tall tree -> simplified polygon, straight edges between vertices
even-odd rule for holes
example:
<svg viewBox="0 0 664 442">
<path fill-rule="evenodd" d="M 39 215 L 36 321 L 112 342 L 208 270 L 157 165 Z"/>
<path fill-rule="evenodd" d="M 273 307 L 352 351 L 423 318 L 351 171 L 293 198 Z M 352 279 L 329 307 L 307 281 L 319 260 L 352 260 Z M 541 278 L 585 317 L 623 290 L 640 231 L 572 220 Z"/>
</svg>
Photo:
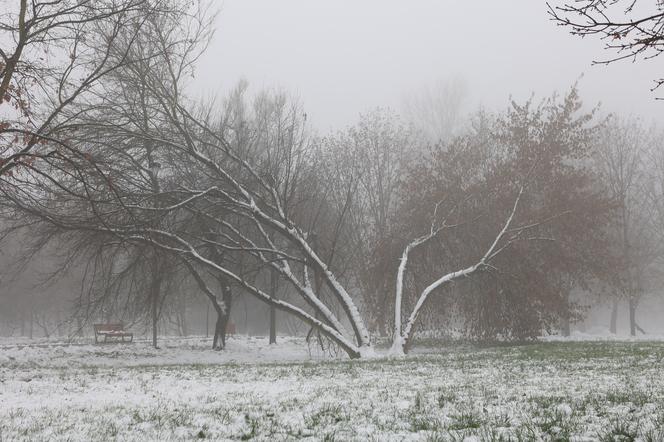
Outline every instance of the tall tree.
<svg viewBox="0 0 664 442">
<path fill-rule="evenodd" d="M 345 130 L 322 140 L 320 148 L 329 162 L 325 169 L 335 171 L 327 177 L 330 181 L 326 185 L 333 189 L 331 197 L 339 199 L 334 204 L 338 210 L 346 215 L 343 221 L 349 226 L 348 239 L 356 251 L 354 255 L 354 278 L 362 287 L 364 300 L 373 330 L 385 335 L 389 321 L 389 310 L 392 305 L 392 283 L 386 277 L 385 249 L 392 247 L 393 226 L 402 195 L 401 182 L 409 165 L 423 147 L 423 143 L 415 130 L 390 109 L 377 108 L 360 116 L 359 121 Z"/>
<path fill-rule="evenodd" d="M 653 231 L 654 213 L 648 197 L 649 182 L 656 163 L 648 164 L 648 158 L 653 151 L 654 133 L 635 120 L 623 120 L 613 117 L 598 137 L 595 158 L 596 167 L 608 193 L 618 208 L 611 224 L 612 239 L 616 249 L 615 254 L 620 257 L 620 261 L 616 267 L 619 280 L 616 285 L 619 297 L 628 301 L 630 333 L 633 337 L 640 328 L 636 318 L 638 303 L 646 292 L 648 272 L 656 260 L 661 250 L 656 232 Z M 616 333 L 617 297 L 613 305 L 611 324 L 611 331 Z"/>
</svg>

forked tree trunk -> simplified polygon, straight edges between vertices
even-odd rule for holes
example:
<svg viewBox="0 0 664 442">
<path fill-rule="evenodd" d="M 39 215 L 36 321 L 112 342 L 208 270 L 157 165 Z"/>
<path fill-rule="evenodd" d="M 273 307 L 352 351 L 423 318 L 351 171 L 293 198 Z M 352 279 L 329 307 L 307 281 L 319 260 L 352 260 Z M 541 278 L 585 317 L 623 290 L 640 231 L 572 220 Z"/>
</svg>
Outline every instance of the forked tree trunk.
<svg viewBox="0 0 664 442">
<path fill-rule="evenodd" d="M 456 280 L 467 277 L 489 265 L 490 261 L 510 246 L 512 242 L 518 239 L 520 233 L 537 225 L 538 223 L 515 228 L 511 227 L 524 190 L 522 186 L 515 200 L 511 211 L 502 228 L 484 254 L 476 263 L 460 270 L 448 273 L 429 284 L 420 294 L 410 314 L 402 327 L 402 309 L 404 282 L 410 252 L 426 243 L 433 238 L 446 226 L 444 222 L 442 226 L 436 227 L 436 214 L 438 210 L 438 204 L 435 208 L 429 233 L 412 241 L 404 248 L 397 271 L 396 280 L 393 340 L 389 353 L 397 356 L 405 354 L 411 345 L 420 314 L 430 295 L 438 289 Z"/>
</svg>

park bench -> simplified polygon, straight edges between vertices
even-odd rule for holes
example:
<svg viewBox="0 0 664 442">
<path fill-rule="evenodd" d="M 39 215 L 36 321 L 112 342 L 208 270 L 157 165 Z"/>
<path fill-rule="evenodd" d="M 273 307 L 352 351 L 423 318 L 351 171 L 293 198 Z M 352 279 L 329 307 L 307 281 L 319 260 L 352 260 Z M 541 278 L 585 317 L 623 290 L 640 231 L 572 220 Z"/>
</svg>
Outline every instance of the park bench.
<svg viewBox="0 0 664 442">
<path fill-rule="evenodd" d="M 122 342 L 132 342 L 133 340 L 133 333 L 125 331 L 123 323 L 117 323 L 113 324 L 93 324 L 95 335 L 95 343 L 99 343 L 102 336 L 103 338 L 103 342 L 108 342 L 109 338 L 116 341 L 119 340 Z M 124 340 L 126 336 L 130 339 L 128 341 Z"/>
</svg>

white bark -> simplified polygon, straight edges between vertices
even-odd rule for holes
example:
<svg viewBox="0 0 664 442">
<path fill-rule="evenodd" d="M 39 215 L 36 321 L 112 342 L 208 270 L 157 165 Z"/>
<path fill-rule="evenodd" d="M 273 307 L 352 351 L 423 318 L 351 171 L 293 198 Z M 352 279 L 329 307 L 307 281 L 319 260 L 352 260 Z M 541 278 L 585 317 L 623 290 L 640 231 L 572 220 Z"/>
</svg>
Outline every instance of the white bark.
<svg viewBox="0 0 664 442">
<path fill-rule="evenodd" d="M 193 260 L 223 274 L 246 289 L 253 295 L 267 303 L 297 316 L 314 326 L 319 328 L 353 357 L 358 357 L 362 355 L 370 355 L 372 351 L 370 345 L 356 345 L 347 337 L 343 333 L 343 328 L 339 330 L 333 326 L 321 321 L 300 308 L 285 301 L 273 298 L 268 294 L 245 281 L 241 276 L 230 270 L 201 255 L 191 244 L 179 236 L 169 232 L 153 229 L 148 229 L 135 236 L 126 238 L 141 241 L 147 241 L 166 250 L 189 255 Z M 155 236 L 160 236 L 180 244 L 181 248 L 167 245 L 159 241 Z M 323 313 L 331 313 L 323 303 L 318 301 L 323 308 Z M 126 232 L 115 231 L 119 234 L 126 234 Z"/>
<path fill-rule="evenodd" d="M 224 196 L 240 206 L 249 210 L 261 230 L 263 223 L 274 228 L 300 248 L 300 249 L 319 270 L 326 280 L 328 286 L 335 295 L 345 311 L 353 329 L 359 347 L 370 346 L 370 336 L 358 309 L 350 295 L 308 243 L 303 234 L 291 224 L 285 215 L 278 198 L 274 193 L 274 189 L 261 180 L 262 184 L 271 190 L 279 218 L 270 215 L 259 207 L 250 192 L 246 189 L 217 163 L 192 146 L 192 155 L 212 168 L 215 172 L 219 173 L 242 195 L 243 201 L 233 197 L 226 192 Z M 254 170 L 246 162 L 241 162 L 251 173 Z M 264 237 L 269 241 L 269 236 L 264 232 Z"/>
<path fill-rule="evenodd" d="M 403 280 L 407 267 L 408 260 L 410 252 L 417 247 L 423 244 L 436 235 L 440 229 L 434 230 L 432 227 L 430 234 L 426 236 L 417 239 L 408 244 L 404 250 L 401 257 L 397 273 L 396 289 L 395 294 L 394 327 L 393 342 L 391 353 L 397 352 L 397 348 L 401 348 L 401 353 L 403 353 L 403 345 L 401 336 L 402 332 L 401 315 L 402 317 Z"/>
<path fill-rule="evenodd" d="M 422 309 L 432 292 L 438 288 L 457 279 L 469 276 L 473 273 L 488 266 L 488 262 L 508 247 L 519 235 L 524 230 L 540 224 L 534 224 L 514 229 L 510 229 L 524 190 L 522 186 L 517 196 L 511 211 L 503 227 L 485 253 L 477 263 L 463 269 L 448 273 L 430 284 L 421 293 L 403 329 L 401 323 L 401 310 L 403 291 L 403 278 L 407 269 L 408 255 L 415 248 L 423 244 L 436 235 L 441 229 L 434 229 L 433 224 L 430 233 L 409 243 L 403 251 L 397 274 L 397 284 L 395 296 L 395 324 L 393 341 L 389 354 L 394 355 L 401 355 L 405 354 L 417 320 Z M 498 247 L 508 231 L 514 235 L 502 245 Z"/>
<path fill-rule="evenodd" d="M 403 352 L 401 341 L 402 326 L 401 324 L 404 275 L 407 268 L 408 259 L 411 251 L 419 246 L 424 244 L 438 234 L 446 226 L 444 220 L 441 227 L 436 228 L 436 218 L 441 202 L 436 204 L 433 214 L 430 231 L 427 235 L 421 237 L 414 240 L 406 246 L 401 256 L 397 274 L 395 297 L 395 314 L 393 339 L 394 339 L 391 352 L 396 352 L 398 347 L 402 354 Z"/>
</svg>

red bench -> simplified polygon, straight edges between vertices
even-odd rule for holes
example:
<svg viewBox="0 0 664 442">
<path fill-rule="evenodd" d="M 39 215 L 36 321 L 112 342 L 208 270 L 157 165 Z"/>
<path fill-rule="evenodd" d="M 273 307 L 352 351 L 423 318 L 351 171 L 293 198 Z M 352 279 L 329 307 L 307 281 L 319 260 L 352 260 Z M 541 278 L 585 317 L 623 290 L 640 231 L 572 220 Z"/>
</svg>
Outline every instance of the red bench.
<svg viewBox="0 0 664 442">
<path fill-rule="evenodd" d="M 100 341 L 99 337 L 103 337 L 103 342 L 108 342 L 109 338 L 113 340 L 122 342 L 133 342 L 133 333 L 125 331 L 123 323 L 117 323 L 115 324 L 94 324 L 93 326 L 95 334 L 95 343 L 99 343 Z M 129 339 L 128 341 L 124 340 L 127 336 Z"/>
</svg>

